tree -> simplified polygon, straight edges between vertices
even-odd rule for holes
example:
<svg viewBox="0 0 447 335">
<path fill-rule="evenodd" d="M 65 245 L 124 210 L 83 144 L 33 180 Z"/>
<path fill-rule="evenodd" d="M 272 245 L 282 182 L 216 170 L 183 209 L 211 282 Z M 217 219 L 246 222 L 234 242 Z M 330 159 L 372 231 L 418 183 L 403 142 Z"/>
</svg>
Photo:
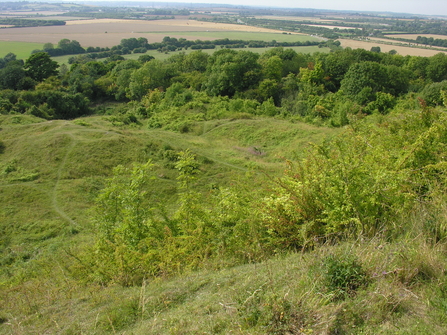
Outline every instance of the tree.
<svg viewBox="0 0 447 335">
<path fill-rule="evenodd" d="M 156 59 L 153 56 L 145 54 L 146 55 L 141 55 L 138 59 L 139 62 L 144 63 L 145 63 L 153 59 Z"/>
<path fill-rule="evenodd" d="M 84 53 L 85 51 L 81 46 L 79 42 L 75 40 L 70 41 L 69 39 L 63 39 L 58 42 L 58 48 L 62 50 L 63 54 L 77 54 Z"/>
<path fill-rule="evenodd" d="M 278 56 L 274 55 L 276 56 L 269 57 L 271 58 L 261 60 L 262 70 L 265 79 L 272 79 L 278 81 L 282 78 L 283 70 L 283 63 L 282 59 Z"/>
<path fill-rule="evenodd" d="M 43 47 L 44 52 L 45 51 L 49 50 L 53 50 L 54 49 L 54 45 L 51 43 L 45 43 Z"/>
<path fill-rule="evenodd" d="M 28 76 L 37 81 L 40 82 L 47 78 L 58 74 L 57 68 L 58 70 L 59 64 L 55 61 L 51 60 L 50 56 L 45 52 L 40 52 L 30 56 L 26 61 L 24 67 Z"/>
<path fill-rule="evenodd" d="M 133 100 L 139 100 L 151 90 L 162 87 L 161 88 L 165 89 L 169 87 L 171 82 L 171 78 L 175 75 L 174 71 L 170 65 L 154 59 L 146 63 L 140 68 L 132 73 L 129 86 L 127 97 Z"/>
<path fill-rule="evenodd" d="M 387 77 L 386 68 L 378 63 L 368 61 L 366 62 L 356 63 L 351 66 L 341 82 L 341 88 L 346 95 L 361 104 L 367 103 L 373 100 L 375 93 L 383 90 L 383 84 L 387 82 Z"/>
<path fill-rule="evenodd" d="M 428 78 L 435 82 L 440 82 L 444 80 L 447 80 L 447 56 L 443 53 L 439 53 L 429 58 L 429 63 L 426 69 Z"/>
<path fill-rule="evenodd" d="M 0 89 L 9 89 L 16 90 L 21 88 L 20 83 L 26 77 L 25 71 L 22 66 L 17 64 L 12 64 L 14 65 L 9 65 L 4 68 L 0 70 Z"/>
<path fill-rule="evenodd" d="M 223 95 L 232 96 L 237 92 L 241 92 L 247 89 L 254 87 L 258 84 L 261 77 L 261 66 L 257 61 L 259 57 L 257 54 L 247 51 L 241 51 L 237 52 L 230 49 L 224 49 L 216 52 L 210 57 L 207 70 L 208 80 L 205 84 L 207 93 L 211 95 Z"/>
</svg>

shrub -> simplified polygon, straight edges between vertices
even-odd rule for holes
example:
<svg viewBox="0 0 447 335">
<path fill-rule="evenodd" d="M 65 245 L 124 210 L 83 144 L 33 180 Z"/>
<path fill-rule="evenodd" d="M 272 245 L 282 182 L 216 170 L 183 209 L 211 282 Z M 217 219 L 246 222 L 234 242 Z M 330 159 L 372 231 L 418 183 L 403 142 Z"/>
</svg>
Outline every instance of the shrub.
<svg viewBox="0 0 447 335">
<path fill-rule="evenodd" d="M 324 285 L 329 292 L 334 294 L 334 298 L 337 299 L 353 295 L 361 287 L 367 284 L 367 276 L 361 265 L 353 256 L 345 255 L 335 256 L 337 255 L 331 255 L 324 260 L 324 268 L 325 268 L 323 277 Z"/>
</svg>

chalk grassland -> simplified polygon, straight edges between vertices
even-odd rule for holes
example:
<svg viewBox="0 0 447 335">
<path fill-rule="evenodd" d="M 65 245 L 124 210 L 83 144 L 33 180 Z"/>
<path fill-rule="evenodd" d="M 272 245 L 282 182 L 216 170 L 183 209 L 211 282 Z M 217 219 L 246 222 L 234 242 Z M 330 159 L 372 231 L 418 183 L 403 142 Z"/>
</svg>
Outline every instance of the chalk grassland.
<svg viewBox="0 0 447 335">
<path fill-rule="evenodd" d="M 175 32 L 185 33 L 186 32 L 191 32 L 184 38 L 193 39 L 203 38 L 203 36 L 196 36 L 195 32 L 211 32 L 215 31 L 271 33 L 279 33 L 280 31 L 250 26 L 215 23 L 203 22 L 188 20 L 159 20 L 153 21 L 131 20 L 105 20 L 100 19 L 94 20 L 68 21 L 66 26 L 48 27 L 18 28 L 5 29 L 0 36 L 0 40 L 7 41 L 33 42 L 46 43 L 56 43 L 64 38 L 77 41 L 84 47 L 92 46 L 109 47 L 119 44 L 122 39 L 134 37 L 145 37 L 151 42 L 157 42 L 161 41 L 163 37 L 169 34 L 173 37 Z"/>
<path fill-rule="evenodd" d="M 388 52 L 391 50 L 396 50 L 400 55 L 404 56 L 408 55 L 415 56 L 420 56 L 429 57 L 441 52 L 438 50 L 407 47 L 396 45 L 388 44 L 384 44 L 383 45 L 384 41 L 374 40 L 372 38 L 370 42 L 347 39 L 340 39 L 341 45 L 343 47 L 349 47 L 354 49 L 361 48 L 369 51 L 371 47 L 378 46 L 380 47 L 382 52 Z"/>
<path fill-rule="evenodd" d="M 16 55 L 18 59 L 24 59 L 28 58 L 31 54 L 32 51 L 36 49 L 41 49 L 43 48 L 43 44 L 39 43 L 29 43 L 21 42 L 5 41 L 1 41 L 0 39 L 0 57 L 2 58 L 7 54 L 12 51 Z"/>
<path fill-rule="evenodd" d="M 447 36 L 445 35 L 426 34 L 388 34 L 390 35 L 385 35 L 386 37 L 397 38 L 411 39 L 416 40 L 416 39 L 418 36 L 430 38 L 431 37 L 435 39 L 447 39 Z"/>
</svg>

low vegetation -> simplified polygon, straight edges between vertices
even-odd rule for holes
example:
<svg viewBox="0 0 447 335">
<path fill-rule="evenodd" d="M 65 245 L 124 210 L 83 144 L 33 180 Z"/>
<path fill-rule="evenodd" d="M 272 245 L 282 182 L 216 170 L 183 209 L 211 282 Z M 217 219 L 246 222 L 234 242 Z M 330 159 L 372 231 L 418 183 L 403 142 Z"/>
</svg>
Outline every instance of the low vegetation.
<svg viewBox="0 0 447 335">
<path fill-rule="evenodd" d="M 113 333 L 158 334 L 299 334 L 444 333 L 446 324 L 446 174 L 445 153 L 447 142 L 447 58 L 443 53 L 427 58 L 342 48 L 333 43 L 331 53 L 301 54 L 281 46 L 262 53 L 222 48 L 211 55 L 201 51 L 174 55 L 163 61 L 143 54 L 138 60 L 123 60 L 115 54 L 104 61 L 79 58 L 69 67 L 59 65 L 44 52 L 35 53 L 24 62 L 11 53 L 0 60 L 0 232 L 0 332 L 8 333 L 108 334 Z M 123 46 L 144 40 L 122 40 Z M 166 45 L 175 45 L 179 40 L 167 38 Z"/>
</svg>

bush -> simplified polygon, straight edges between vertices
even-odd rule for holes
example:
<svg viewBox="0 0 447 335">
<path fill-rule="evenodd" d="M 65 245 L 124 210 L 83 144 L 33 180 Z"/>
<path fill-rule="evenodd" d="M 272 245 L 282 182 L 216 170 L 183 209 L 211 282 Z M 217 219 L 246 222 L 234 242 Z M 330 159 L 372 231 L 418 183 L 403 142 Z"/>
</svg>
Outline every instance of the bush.
<svg viewBox="0 0 447 335">
<path fill-rule="evenodd" d="M 338 299 L 354 295 L 359 288 L 367 284 L 367 276 L 361 265 L 353 256 L 345 255 L 338 256 L 332 255 L 324 259 L 324 274 L 323 279 L 325 287 L 329 292 L 334 294 L 334 298 Z"/>
</svg>

